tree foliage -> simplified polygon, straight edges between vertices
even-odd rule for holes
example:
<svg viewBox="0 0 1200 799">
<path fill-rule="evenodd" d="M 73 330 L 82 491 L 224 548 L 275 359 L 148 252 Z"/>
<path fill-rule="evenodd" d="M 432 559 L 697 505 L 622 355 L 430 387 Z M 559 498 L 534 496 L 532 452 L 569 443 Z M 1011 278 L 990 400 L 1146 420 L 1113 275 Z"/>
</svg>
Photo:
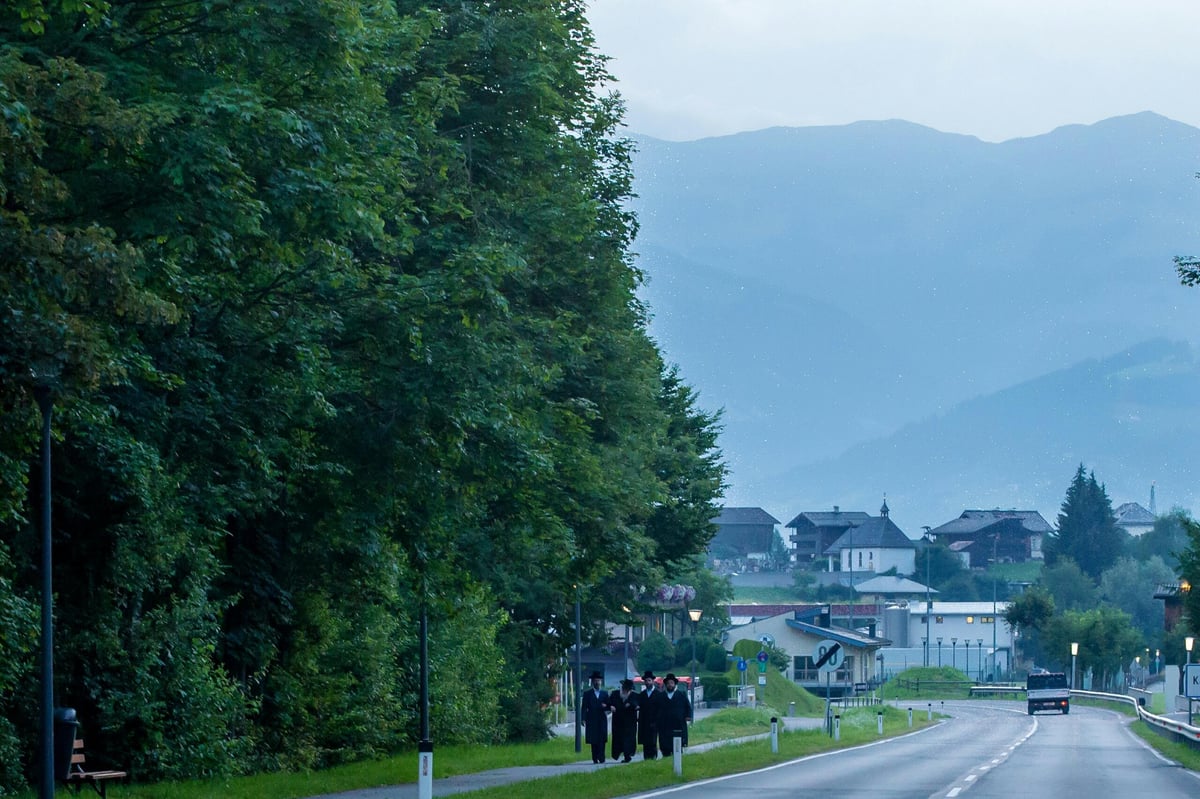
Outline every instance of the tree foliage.
<svg viewBox="0 0 1200 799">
<path fill-rule="evenodd" d="M 1084 466 L 1080 464 L 1066 494 L 1057 522 L 1057 530 L 1047 538 L 1044 549 L 1047 564 L 1052 565 L 1062 558 L 1070 558 L 1094 581 L 1098 581 L 1102 573 L 1114 564 L 1123 551 L 1127 535 L 1116 524 L 1110 501 L 1103 485 L 1097 482 L 1094 473 L 1086 474 Z"/>
<path fill-rule="evenodd" d="M 249 3 L 16 1 L 0 9 L 0 574 L 0 762 L 31 762 L 37 721 L 28 666 L 38 578 L 31 475 L 38 455 L 36 389 L 53 390 L 57 696 L 88 725 L 89 750 L 118 753 L 137 780 L 202 777 L 261 769 L 319 767 L 393 751 L 417 738 L 417 617 L 429 615 L 433 730 L 440 740 L 488 741 L 544 737 L 556 663 L 574 633 L 573 604 L 582 595 L 586 636 L 641 591 L 685 571 L 709 541 L 726 474 L 717 445 L 720 425 L 650 340 L 629 250 L 638 227 L 628 208 L 630 143 L 618 136 L 620 98 L 601 92 L 606 74 L 578 0 L 528 0 L 505 4 L 363 0 Z M 19 788 L 28 775 L 0 771 L 0 791 Z"/>
</svg>

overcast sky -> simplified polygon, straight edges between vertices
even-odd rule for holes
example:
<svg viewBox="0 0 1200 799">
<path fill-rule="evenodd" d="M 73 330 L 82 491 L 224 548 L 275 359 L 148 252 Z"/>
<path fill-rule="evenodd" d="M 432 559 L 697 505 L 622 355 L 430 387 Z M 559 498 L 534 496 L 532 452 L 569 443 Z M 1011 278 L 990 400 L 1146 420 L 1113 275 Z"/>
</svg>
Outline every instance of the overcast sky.
<svg viewBox="0 0 1200 799">
<path fill-rule="evenodd" d="M 687 140 L 769 127 L 842 124 L 860 120 L 904 119 L 943 131 L 970 134 L 991 142 L 1044 133 L 1064 124 L 1084 123 L 1147 110 L 1200 127 L 1200 0 L 683 0 L 590 0 L 589 15 L 599 50 L 613 57 L 609 67 L 627 104 L 627 130 L 670 140 Z"/>
</svg>

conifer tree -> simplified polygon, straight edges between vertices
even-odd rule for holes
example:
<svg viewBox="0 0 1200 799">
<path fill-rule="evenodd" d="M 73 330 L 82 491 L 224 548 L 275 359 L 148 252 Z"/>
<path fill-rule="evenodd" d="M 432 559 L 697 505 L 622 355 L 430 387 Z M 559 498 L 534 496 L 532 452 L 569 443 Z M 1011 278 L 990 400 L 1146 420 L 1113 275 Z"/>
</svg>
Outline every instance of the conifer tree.
<svg viewBox="0 0 1200 799">
<path fill-rule="evenodd" d="M 1059 558 L 1068 558 L 1074 561 L 1084 573 L 1095 580 L 1120 557 L 1124 543 L 1123 533 L 1116 525 L 1111 503 L 1103 484 L 1097 482 L 1094 473 L 1087 473 L 1081 463 L 1069 487 L 1057 521 L 1057 532 L 1048 540 L 1046 550 L 1047 565 L 1053 565 Z"/>
</svg>

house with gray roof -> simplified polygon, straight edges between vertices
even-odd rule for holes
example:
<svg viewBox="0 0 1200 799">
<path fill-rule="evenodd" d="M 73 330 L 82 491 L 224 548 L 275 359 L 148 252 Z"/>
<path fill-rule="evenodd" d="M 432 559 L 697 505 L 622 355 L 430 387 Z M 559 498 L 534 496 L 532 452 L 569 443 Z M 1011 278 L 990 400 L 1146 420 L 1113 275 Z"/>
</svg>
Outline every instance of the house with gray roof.
<svg viewBox="0 0 1200 799">
<path fill-rule="evenodd" d="M 1136 502 L 1127 502 L 1115 509 L 1114 514 L 1117 526 L 1123 529 L 1131 536 L 1140 536 L 1152 530 L 1155 522 L 1155 515 Z"/>
<path fill-rule="evenodd" d="M 930 530 L 928 534 L 930 539 L 946 544 L 954 551 L 963 554 L 970 568 L 986 568 L 989 561 L 1008 562 L 1024 562 L 1043 559 L 1043 543 L 1045 536 L 1053 533 L 1054 529 L 1036 510 L 965 510 L 958 518 Z"/>
<path fill-rule="evenodd" d="M 815 562 L 823 556 L 828 548 L 850 528 L 871 518 L 869 514 L 859 511 L 842 511 L 835 505 L 832 511 L 808 511 L 797 514 L 785 527 L 791 530 L 790 536 L 797 566 L 803 567 Z"/>
<path fill-rule="evenodd" d="M 870 517 L 858 524 L 852 526 L 822 553 L 828 558 L 828 571 L 838 571 L 846 575 L 845 580 L 850 585 L 894 569 L 897 574 L 910 575 L 915 571 L 915 557 L 918 544 L 911 539 L 890 519 L 888 506 L 885 501 L 878 517 Z"/>
<path fill-rule="evenodd" d="M 778 533 L 779 521 L 760 507 L 725 507 L 712 521 L 718 528 L 708 548 L 710 558 L 720 561 L 740 561 L 765 563 L 769 558 L 773 539 Z"/>
</svg>

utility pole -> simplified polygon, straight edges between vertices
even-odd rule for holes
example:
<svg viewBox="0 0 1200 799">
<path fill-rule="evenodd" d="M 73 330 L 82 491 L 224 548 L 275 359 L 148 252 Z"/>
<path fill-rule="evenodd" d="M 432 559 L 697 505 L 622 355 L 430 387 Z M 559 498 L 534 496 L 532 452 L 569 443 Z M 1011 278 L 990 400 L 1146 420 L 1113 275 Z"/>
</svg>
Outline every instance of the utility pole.
<svg viewBox="0 0 1200 799">
<path fill-rule="evenodd" d="M 930 526 L 925 525 L 923 529 L 925 533 L 924 538 L 926 542 L 925 552 L 926 566 L 926 633 L 925 642 L 930 641 L 930 623 L 932 612 L 931 590 L 930 583 L 930 573 L 931 551 L 932 541 L 930 537 Z M 929 667 L 929 652 L 928 645 L 924 646 L 924 666 Z"/>
</svg>

